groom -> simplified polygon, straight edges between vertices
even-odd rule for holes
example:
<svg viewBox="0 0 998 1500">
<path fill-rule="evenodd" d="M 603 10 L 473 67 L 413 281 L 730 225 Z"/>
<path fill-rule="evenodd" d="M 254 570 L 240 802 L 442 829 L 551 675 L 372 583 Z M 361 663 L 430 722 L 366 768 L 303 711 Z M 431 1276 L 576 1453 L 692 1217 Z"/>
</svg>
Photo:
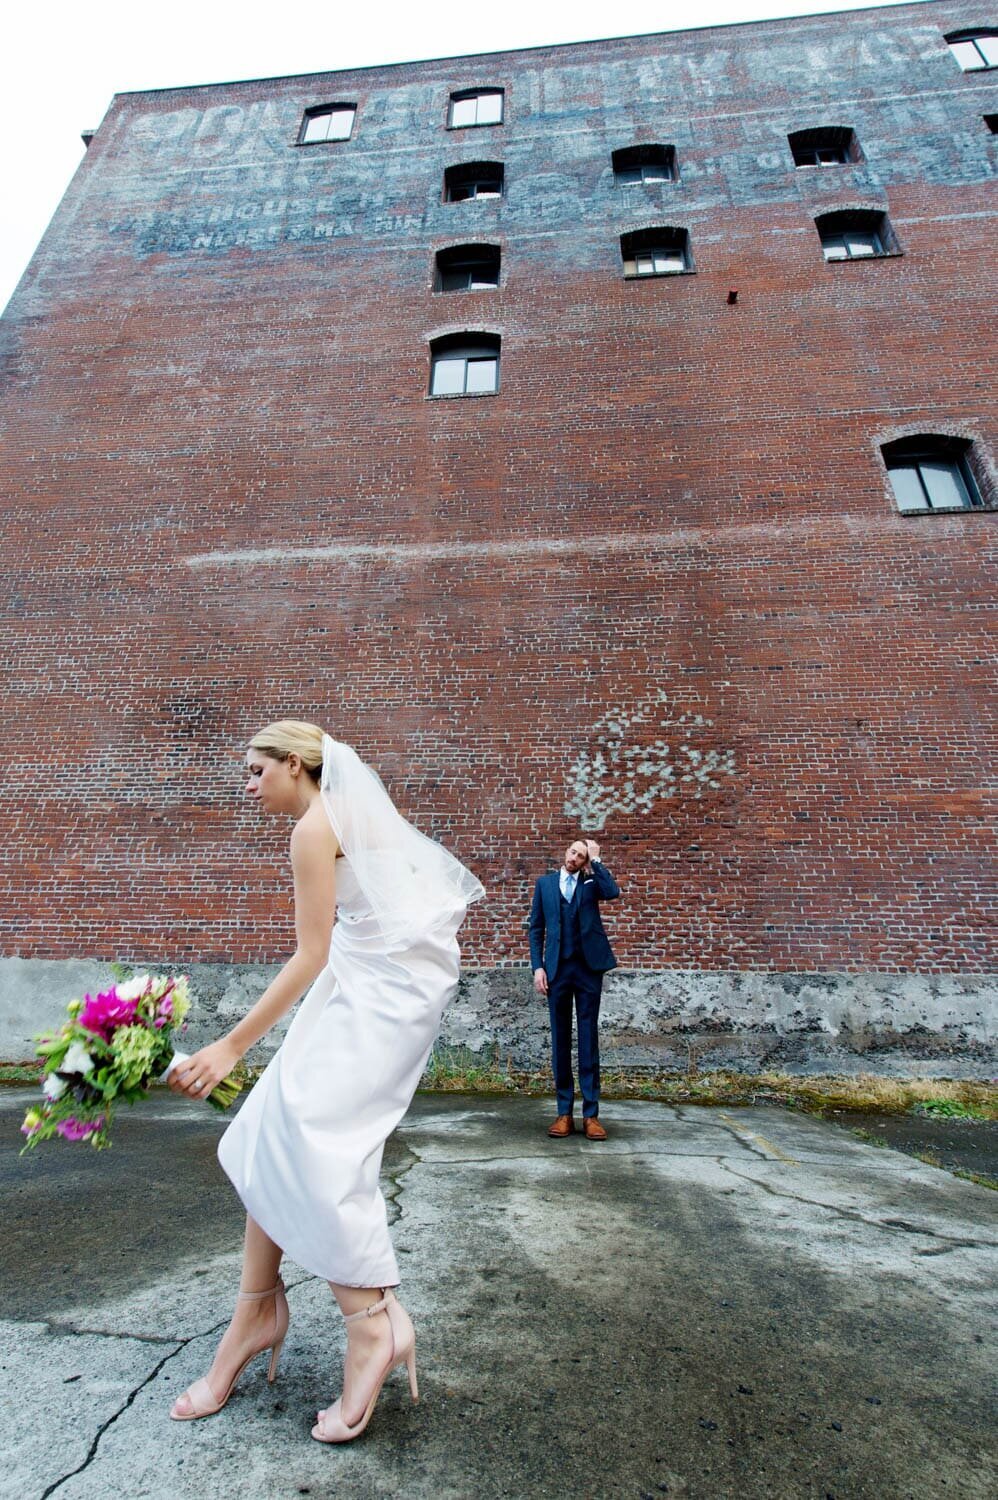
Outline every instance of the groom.
<svg viewBox="0 0 998 1500">
<path fill-rule="evenodd" d="M 583 1102 L 583 1130 L 588 1140 L 605 1141 L 607 1133 L 598 1120 L 599 1084 L 598 1022 L 603 974 L 617 965 L 602 924 L 598 901 L 616 899 L 621 892 L 610 873 L 601 863 L 599 846 L 592 840 L 579 839 L 567 848 L 561 870 L 541 876 L 535 885 L 529 928 L 530 949 L 535 991 L 548 999 L 552 1036 L 552 1058 L 557 1100 L 557 1117 L 548 1130 L 549 1137 L 564 1138 L 573 1132 L 574 1081 L 571 1055 L 573 1001 L 577 1018 L 579 1079 Z"/>
</svg>

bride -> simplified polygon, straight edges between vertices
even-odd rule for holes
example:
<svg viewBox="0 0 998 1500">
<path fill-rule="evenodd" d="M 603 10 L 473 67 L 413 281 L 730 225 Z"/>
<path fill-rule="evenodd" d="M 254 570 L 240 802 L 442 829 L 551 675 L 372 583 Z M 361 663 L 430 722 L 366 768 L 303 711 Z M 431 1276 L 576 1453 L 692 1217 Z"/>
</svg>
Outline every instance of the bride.
<svg viewBox="0 0 998 1500">
<path fill-rule="evenodd" d="M 277 1053 L 220 1141 L 219 1158 L 247 1210 L 243 1265 L 236 1310 L 208 1372 L 175 1401 L 170 1417 L 184 1421 L 212 1415 L 226 1404 L 241 1373 L 257 1354 L 270 1350 L 268 1378 L 273 1381 L 288 1326 L 288 1306 L 278 1272 L 283 1253 L 329 1283 L 348 1330 L 342 1395 L 319 1415 L 311 1436 L 330 1443 L 349 1442 L 366 1428 L 385 1378 L 396 1365 L 406 1363 L 413 1400 L 417 1399 L 413 1324 L 392 1291 L 400 1279 L 378 1181 L 384 1143 L 407 1109 L 431 1049 L 444 1007 L 456 991 L 460 965 L 456 934 L 469 904 L 485 894 L 478 880 L 443 848 L 422 835 L 401 817 L 375 773 L 352 750 L 308 723 L 288 719 L 272 724 L 249 742 L 247 794 L 266 811 L 296 818 L 290 843 L 297 949 L 255 1005 L 230 1032 L 171 1070 L 170 1087 L 192 1098 L 203 1099 L 254 1044 L 308 991 Z"/>
</svg>

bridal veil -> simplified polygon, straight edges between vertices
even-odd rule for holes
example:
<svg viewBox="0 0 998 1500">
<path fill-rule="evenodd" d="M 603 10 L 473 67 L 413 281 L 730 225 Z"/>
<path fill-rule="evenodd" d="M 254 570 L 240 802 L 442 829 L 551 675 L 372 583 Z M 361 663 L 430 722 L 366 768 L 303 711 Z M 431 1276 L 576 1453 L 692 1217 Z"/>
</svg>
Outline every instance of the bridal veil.
<svg viewBox="0 0 998 1500">
<path fill-rule="evenodd" d="M 321 785 L 323 803 L 342 850 L 375 917 L 388 951 L 402 950 L 484 895 L 484 888 L 475 876 L 444 848 L 421 833 L 399 813 L 377 774 L 365 764 L 351 747 L 324 734 Z"/>
</svg>

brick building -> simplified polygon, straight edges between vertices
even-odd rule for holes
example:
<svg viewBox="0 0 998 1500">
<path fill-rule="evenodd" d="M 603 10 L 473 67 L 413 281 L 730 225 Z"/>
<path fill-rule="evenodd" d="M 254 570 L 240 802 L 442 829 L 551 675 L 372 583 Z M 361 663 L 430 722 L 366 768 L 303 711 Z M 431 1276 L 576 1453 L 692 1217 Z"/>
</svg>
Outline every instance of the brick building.
<svg viewBox="0 0 998 1500">
<path fill-rule="evenodd" d="M 994 885 L 986 784 L 993 723 L 985 562 L 994 540 L 993 307 L 998 42 L 990 6 L 945 0 L 843 14 L 116 97 L 0 325 L 8 749 L 4 773 L 4 985 L 16 997 L 76 982 L 72 959 L 191 962 L 222 1008 L 244 966 L 277 961 L 290 944 L 286 835 L 241 806 L 240 744 L 272 716 L 313 717 L 375 762 L 410 816 L 465 858 L 490 888 L 466 929 L 467 982 L 451 1035 L 528 1054 L 543 1044 L 543 1018 L 528 999 L 524 926 L 532 881 L 580 827 L 601 840 L 626 897 L 607 915 L 622 969 L 608 988 L 605 1021 L 620 1058 L 730 1060 L 952 1068 L 985 1066 Z"/>
</svg>

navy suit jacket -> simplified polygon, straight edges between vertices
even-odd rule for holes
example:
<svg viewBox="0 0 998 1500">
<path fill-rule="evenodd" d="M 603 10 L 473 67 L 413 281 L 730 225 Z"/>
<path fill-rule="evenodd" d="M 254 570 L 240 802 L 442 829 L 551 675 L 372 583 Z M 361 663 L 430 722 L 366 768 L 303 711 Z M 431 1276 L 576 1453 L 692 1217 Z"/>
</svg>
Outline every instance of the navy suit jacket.
<svg viewBox="0 0 998 1500">
<path fill-rule="evenodd" d="M 603 927 L 599 909 L 599 901 L 616 899 L 621 893 L 608 869 L 599 862 L 590 866 L 589 871 L 579 875 L 576 897 L 579 903 L 579 918 L 583 957 L 590 968 L 601 972 L 615 968 L 616 961 Z M 549 982 L 554 979 L 558 966 L 561 931 L 561 910 L 560 871 L 540 876 L 535 885 L 529 928 L 530 953 L 532 969 L 544 968 Z"/>
</svg>

